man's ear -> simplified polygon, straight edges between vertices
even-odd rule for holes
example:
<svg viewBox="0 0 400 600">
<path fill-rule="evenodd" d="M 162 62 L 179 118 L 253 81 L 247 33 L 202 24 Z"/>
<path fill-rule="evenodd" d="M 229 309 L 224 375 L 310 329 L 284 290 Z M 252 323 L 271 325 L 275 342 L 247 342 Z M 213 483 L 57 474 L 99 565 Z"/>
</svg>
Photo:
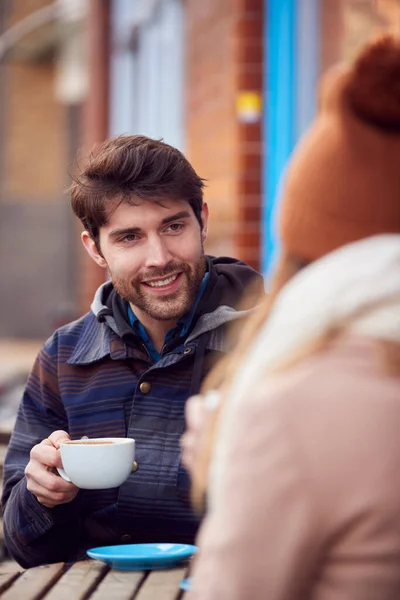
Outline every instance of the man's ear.
<svg viewBox="0 0 400 600">
<path fill-rule="evenodd" d="M 88 232 L 86 230 L 81 233 L 81 238 L 83 245 L 91 258 L 101 267 L 106 268 L 107 264 L 105 260 L 99 252 L 95 243 Z"/>
<path fill-rule="evenodd" d="M 201 218 L 203 226 L 201 234 L 202 240 L 203 244 L 204 243 L 207 237 L 208 229 L 208 225 L 209 211 L 208 206 L 206 202 L 204 202 L 203 205 L 201 213 Z"/>
</svg>

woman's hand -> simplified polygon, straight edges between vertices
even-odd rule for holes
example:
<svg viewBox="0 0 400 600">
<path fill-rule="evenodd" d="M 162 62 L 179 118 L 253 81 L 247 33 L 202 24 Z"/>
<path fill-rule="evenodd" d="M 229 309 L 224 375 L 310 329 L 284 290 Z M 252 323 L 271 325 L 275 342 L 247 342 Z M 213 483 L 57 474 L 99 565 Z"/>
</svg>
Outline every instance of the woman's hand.
<svg viewBox="0 0 400 600">
<path fill-rule="evenodd" d="M 181 439 L 182 457 L 183 463 L 188 471 L 192 473 L 202 437 L 204 425 L 206 421 L 207 413 L 203 396 L 197 395 L 188 399 L 185 409 L 186 425 L 186 430 Z"/>
<path fill-rule="evenodd" d="M 204 396 L 200 395 L 193 396 L 187 400 L 185 409 L 186 423 L 186 431 L 181 439 L 182 457 L 183 463 L 190 473 L 193 473 L 198 455 L 201 450 L 205 432 L 210 419 L 210 415 L 218 405 L 220 397 L 219 393 L 215 391 L 209 391 Z"/>
</svg>

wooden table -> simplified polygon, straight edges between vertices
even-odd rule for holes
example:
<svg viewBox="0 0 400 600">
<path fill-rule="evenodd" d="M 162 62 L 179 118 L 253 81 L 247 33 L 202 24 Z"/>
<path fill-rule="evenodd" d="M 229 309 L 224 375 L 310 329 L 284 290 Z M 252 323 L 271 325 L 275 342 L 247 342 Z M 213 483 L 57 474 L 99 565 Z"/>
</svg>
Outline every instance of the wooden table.
<svg viewBox="0 0 400 600">
<path fill-rule="evenodd" d="M 64 563 L 60 563 L 24 570 L 12 561 L 0 563 L 0 599 L 5 600 L 182 600 L 188 595 L 179 589 L 179 583 L 187 575 L 187 567 L 164 570 L 148 571 L 122 571 L 111 569 L 102 562 L 88 560 L 75 563 L 68 568 Z"/>
</svg>

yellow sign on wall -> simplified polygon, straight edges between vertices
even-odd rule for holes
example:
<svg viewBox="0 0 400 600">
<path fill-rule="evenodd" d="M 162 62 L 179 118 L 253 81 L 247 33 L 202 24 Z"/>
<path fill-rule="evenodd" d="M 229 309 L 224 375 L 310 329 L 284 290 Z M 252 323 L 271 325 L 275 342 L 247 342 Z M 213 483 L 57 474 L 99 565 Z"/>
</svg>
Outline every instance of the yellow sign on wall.
<svg viewBox="0 0 400 600">
<path fill-rule="evenodd" d="M 236 103 L 236 111 L 239 121 L 245 123 L 255 123 L 260 120 L 262 112 L 262 98 L 260 92 L 250 91 L 241 91 L 237 94 Z"/>
</svg>

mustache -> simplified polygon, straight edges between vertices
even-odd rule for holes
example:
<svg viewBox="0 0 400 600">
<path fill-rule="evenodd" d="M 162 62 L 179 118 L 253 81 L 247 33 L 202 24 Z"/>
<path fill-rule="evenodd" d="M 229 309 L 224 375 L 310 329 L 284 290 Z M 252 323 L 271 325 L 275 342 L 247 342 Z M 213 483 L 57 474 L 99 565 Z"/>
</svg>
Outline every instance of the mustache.
<svg viewBox="0 0 400 600">
<path fill-rule="evenodd" d="M 186 273 L 191 270 L 188 264 L 182 263 L 175 263 L 177 262 L 168 264 L 164 267 L 160 268 L 155 267 L 148 270 L 142 272 L 134 278 L 134 281 L 145 281 L 149 279 L 153 279 L 166 277 L 171 274 L 178 272 L 182 272 Z"/>
</svg>

